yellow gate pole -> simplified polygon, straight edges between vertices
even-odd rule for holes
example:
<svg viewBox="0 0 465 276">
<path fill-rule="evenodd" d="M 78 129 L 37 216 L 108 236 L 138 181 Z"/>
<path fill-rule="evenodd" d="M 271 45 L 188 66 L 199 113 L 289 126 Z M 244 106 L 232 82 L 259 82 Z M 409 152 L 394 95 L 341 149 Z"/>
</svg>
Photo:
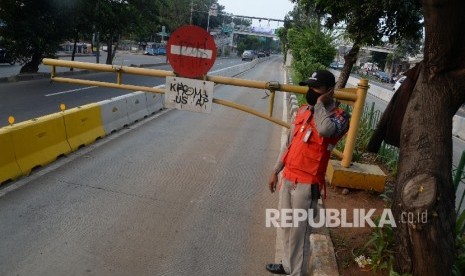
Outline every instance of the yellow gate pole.
<svg viewBox="0 0 465 276">
<path fill-rule="evenodd" d="M 353 153 L 355 146 L 358 130 L 360 126 L 360 123 L 364 108 L 368 87 L 368 79 L 361 79 L 357 86 L 356 95 L 357 93 L 357 98 L 353 106 L 352 116 L 351 117 L 349 130 L 347 136 L 343 154 L 343 157 L 340 165 L 346 168 L 350 167 L 352 161 Z"/>
<path fill-rule="evenodd" d="M 270 100 L 269 111 L 269 116 L 272 117 L 273 115 L 274 106 L 275 96 L 275 91 L 273 90 L 269 91 L 271 92 Z"/>
</svg>

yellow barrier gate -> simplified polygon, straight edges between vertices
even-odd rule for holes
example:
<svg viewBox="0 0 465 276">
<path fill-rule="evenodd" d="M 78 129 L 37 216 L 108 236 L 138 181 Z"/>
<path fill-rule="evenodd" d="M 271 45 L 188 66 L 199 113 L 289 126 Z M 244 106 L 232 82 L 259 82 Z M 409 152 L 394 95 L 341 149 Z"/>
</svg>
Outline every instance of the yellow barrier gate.
<svg viewBox="0 0 465 276">
<path fill-rule="evenodd" d="M 51 66 L 51 79 L 56 82 L 96 86 L 104 87 L 164 94 L 166 89 L 134 85 L 122 84 L 123 74 L 129 74 L 163 78 L 170 77 L 176 77 L 175 73 L 171 71 L 99 64 L 81 62 L 50 59 L 44 59 L 43 64 Z M 360 124 L 368 88 L 368 80 L 362 78 L 356 88 L 348 88 L 336 90 L 334 96 L 337 99 L 342 102 L 353 106 L 350 127 L 346 139 L 344 151 L 333 150 L 333 153 L 342 160 L 335 168 L 335 163 L 331 162 L 328 169 L 328 175 L 332 184 L 349 187 L 366 189 L 366 185 L 349 184 L 354 177 L 346 173 L 351 171 L 349 168 L 352 163 L 353 152 L 355 147 L 356 138 Z M 306 94 L 308 88 L 303 86 L 284 84 L 274 81 L 270 82 L 206 75 L 201 79 L 219 84 L 271 90 L 269 114 L 267 114 L 257 111 L 249 107 L 232 102 L 219 99 L 213 98 L 214 103 L 226 106 L 246 112 L 262 118 L 287 128 L 290 127 L 288 123 L 273 117 L 274 98 L 276 91 L 300 94 Z M 56 67 L 65 67 L 91 70 L 93 71 L 117 73 L 117 78 L 116 83 L 86 80 L 62 77 L 56 76 Z M 370 182 L 376 181 L 375 185 L 367 184 L 371 189 L 380 190 L 379 186 L 384 188 L 385 175 L 384 178 L 362 178 Z M 367 171 L 369 176 L 374 174 L 378 175 L 381 172 L 370 169 L 365 169 L 363 164 L 360 169 L 355 174 L 358 175 Z M 345 183 L 339 183 L 339 180 Z"/>
</svg>

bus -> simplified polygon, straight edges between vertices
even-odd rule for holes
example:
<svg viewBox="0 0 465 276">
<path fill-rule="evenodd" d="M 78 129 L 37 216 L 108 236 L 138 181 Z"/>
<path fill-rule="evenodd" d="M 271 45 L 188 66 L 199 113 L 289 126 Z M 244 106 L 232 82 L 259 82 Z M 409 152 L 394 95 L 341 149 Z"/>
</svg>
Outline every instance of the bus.
<svg viewBox="0 0 465 276">
<path fill-rule="evenodd" d="M 166 55 L 166 44 L 164 43 L 147 43 L 146 49 L 145 52 L 146 55 Z"/>
</svg>

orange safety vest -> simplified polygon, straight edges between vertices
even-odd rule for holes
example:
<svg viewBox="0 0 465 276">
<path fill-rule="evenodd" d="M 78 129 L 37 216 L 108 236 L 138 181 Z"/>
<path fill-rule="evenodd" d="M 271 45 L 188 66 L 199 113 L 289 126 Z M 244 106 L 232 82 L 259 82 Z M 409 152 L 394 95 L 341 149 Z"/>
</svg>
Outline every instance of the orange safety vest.
<svg viewBox="0 0 465 276">
<path fill-rule="evenodd" d="M 320 136 L 316 128 L 313 114 L 308 105 L 303 105 L 297 112 L 296 118 L 294 122 L 295 127 L 292 134 L 293 136 L 292 141 L 287 151 L 282 158 L 284 165 L 283 177 L 294 183 L 317 184 L 324 188 L 326 195 L 326 189 L 325 176 L 326 170 L 332 150 L 341 137 L 329 138 Z M 341 108 L 335 108 L 333 112 L 340 114 L 344 112 Z M 310 135 L 305 142 L 306 135 L 308 135 L 310 131 Z"/>
</svg>

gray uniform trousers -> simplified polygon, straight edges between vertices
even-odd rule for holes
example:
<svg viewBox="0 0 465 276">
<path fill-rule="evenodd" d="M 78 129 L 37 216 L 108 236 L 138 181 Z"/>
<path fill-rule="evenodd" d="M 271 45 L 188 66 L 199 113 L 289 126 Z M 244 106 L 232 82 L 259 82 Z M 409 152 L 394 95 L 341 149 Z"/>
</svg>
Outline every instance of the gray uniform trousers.
<svg viewBox="0 0 465 276">
<path fill-rule="evenodd" d="M 308 247 L 310 229 L 308 218 L 304 221 L 299 221 L 297 227 L 280 227 L 278 230 L 278 241 L 282 244 L 278 244 L 278 246 L 282 246 L 282 264 L 286 272 L 293 276 L 302 276 L 308 274 L 308 254 L 303 254 Z M 281 177 L 281 181 L 279 187 L 279 203 L 278 207 L 280 211 L 284 209 L 301 209 L 308 213 L 311 208 L 315 214 L 318 212 L 317 207 L 318 199 L 312 199 L 311 188 L 311 184 L 294 183 Z M 295 222 L 287 220 L 286 222 L 291 222 L 293 226 Z"/>
</svg>

